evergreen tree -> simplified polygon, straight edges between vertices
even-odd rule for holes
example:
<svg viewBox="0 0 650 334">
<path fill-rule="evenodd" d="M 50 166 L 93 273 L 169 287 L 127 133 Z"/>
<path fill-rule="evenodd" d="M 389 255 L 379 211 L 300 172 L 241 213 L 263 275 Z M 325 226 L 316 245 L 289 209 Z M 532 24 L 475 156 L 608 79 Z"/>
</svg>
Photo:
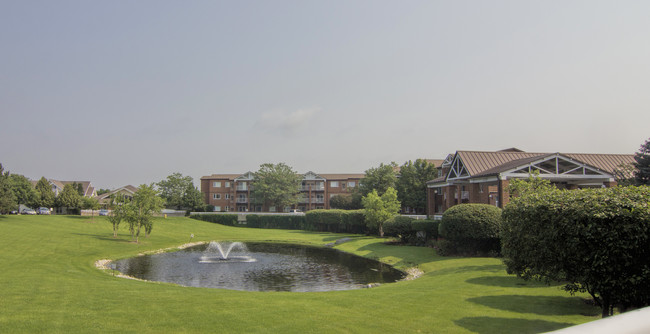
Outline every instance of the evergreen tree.
<svg viewBox="0 0 650 334">
<path fill-rule="evenodd" d="M 641 147 L 639 151 L 634 156 L 635 161 L 634 165 L 637 169 L 634 174 L 637 185 L 650 185 L 650 139 L 647 139 Z"/>
<path fill-rule="evenodd" d="M 78 192 L 72 184 L 66 184 L 63 190 L 56 199 L 56 203 L 57 207 L 63 208 L 74 209 L 78 209 L 80 206 L 81 197 Z"/>
<path fill-rule="evenodd" d="M 54 206 L 55 202 L 55 194 L 49 182 L 45 177 L 42 177 L 37 183 L 35 188 L 38 196 L 38 207 L 45 207 L 50 208 Z"/>
</svg>

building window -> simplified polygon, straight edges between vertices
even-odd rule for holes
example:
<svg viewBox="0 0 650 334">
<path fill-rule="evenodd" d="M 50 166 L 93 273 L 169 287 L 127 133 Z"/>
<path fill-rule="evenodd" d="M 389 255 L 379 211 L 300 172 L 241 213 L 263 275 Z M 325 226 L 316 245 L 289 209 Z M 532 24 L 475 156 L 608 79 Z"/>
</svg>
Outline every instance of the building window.
<svg viewBox="0 0 650 334">
<path fill-rule="evenodd" d="M 479 193 L 483 193 L 484 191 L 482 182 L 480 185 L 479 183 Z"/>
<path fill-rule="evenodd" d="M 331 187 L 335 188 L 339 187 L 339 182 L 337 181 L 331 181 L 330 184 Z"/>
<path fill-rule="evenodd" d="M 215 212 L 220 212 L 221 211 L 221 207 L 219 206 L 215 206 L 214 209 Z"/>
<path fill-rule="evenodd" d="M 226 200 L 230 199 L 230 194 L 225 194 L 225 198 Z"/>
<path fill-rule="evenodd" d="M 221 200 L 221 194 L 213 194 L 213 199 L 219 200 L 220 198 Z"/>
<path fill-rule="evenodd" d="M 349 181 L 348 183 L 348 187 L 354 188 L 356 186 L 356 182 L 352 181 Z"/>
<path fill-rule="evenodd" d="M 224 209 L 225 212 L 229 212 L 230 210 L 229 206 L 225 206 Z"/>
<path fill-rule="evenodd" d="M 276 207 L 274 206 L 270 206 L 269 208 L 269 212 L 276 212 Z"/>
<path fill-rule="evenodd" d="M 221 182 L 217 181 L 213 182 L 213 187 L 216 188 L 220 188 L 221 186 Z"/>
<path fill-rule="evenodd" d="M 230 183 L 228 180 L 226 183 L 225 181 L 225 186 L 226 188 L 230 188 Z"/>
</svg>

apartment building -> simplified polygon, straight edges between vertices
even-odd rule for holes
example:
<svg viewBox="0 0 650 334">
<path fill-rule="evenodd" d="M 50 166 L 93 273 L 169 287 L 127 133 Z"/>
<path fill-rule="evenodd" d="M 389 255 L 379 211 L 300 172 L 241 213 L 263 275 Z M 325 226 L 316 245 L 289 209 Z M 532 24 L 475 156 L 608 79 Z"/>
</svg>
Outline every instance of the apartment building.
<svg viewBox="0 0 650 334">
<path fill-rule="evenodd" d="M 448 156 L 441 165 L 439 178 L 427 182 L 427 207 L 429 216 L 440 217 L 444 211 L 454 205 L 462 203 L 480 203 L 494 205 L 502 208 L 508 203 L 510 198 L 507 188 L 510 180 L 526 178 L 533 172 L 539 172 L 539 177 L 548 180 L 558 187 L 565 189 L 575 189 L 591 187 L 611 187 L 616 185 L 615 172 L 621 165 L 628 165 L 634 162 L 634 154 L 598 154 L 566 153 L 531 153 L 512 148 L 495 152 L 473 151 L 459 151 Z"/>
<path fill-rule="evenodd" d="M 244 174 L 215 174 L 201 178 L 201 191 L 207 204 L 213 205 L 215 211 L 226 212 L 286 212 L 293 208 L 283 208 L 269 207 L 255 204 L 251 196 L 254 173 L 248 172 Z M 336 195 L 349 195 L 357 187 L 364 174 L 317 174 L 310 171 L 302 175 L 302 180 L 300 188 L 300 199 L 296 208 L 302 211 L 307 211 L 315 209 L 330 209 L 329 200 Z"/>
</svg>

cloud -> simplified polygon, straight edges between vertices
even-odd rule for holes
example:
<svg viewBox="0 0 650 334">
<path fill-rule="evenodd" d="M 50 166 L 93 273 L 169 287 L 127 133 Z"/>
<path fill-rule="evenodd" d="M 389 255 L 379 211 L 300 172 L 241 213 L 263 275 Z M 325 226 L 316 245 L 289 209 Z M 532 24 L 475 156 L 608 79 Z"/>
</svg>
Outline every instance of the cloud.
<svg viewBox="0 0 650 334">
<path fill-rule="evenodd" d="M 263 113 L 256 123 L 257 126 L 274 133 L 278 132 L 285 135 L 294 135 L 299 133 L 308 128 L 311 120 L 322 110 L 319 108 L 307 108 L 305 109 L 301 109 L 291 112 L 279 110 L 275 110 Z"/>
</svg>

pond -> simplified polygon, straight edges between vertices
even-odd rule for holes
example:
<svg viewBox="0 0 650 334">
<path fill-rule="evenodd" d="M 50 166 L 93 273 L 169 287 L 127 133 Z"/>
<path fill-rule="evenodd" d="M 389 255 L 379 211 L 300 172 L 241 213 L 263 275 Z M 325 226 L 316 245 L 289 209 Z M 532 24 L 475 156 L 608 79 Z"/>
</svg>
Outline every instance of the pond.
<svg viewBox="0 0 650 334">
<path fill-rule="evenodd" d="M 375 283 L 390 283 L 403 279 L 406 274 L 380 262 L 338 251 L 334 249 L 295 245 L 268 243 L 212 243 L 188 248 L 175 252 L 148 255 L 115 261 L 115 269 L 126 275 L 147 280 L 174 283 L 184 286 L 216 288 L 247 291 L 280 291 L 303 292 L 345 290 L 362 288 Z"/>
</svg>

